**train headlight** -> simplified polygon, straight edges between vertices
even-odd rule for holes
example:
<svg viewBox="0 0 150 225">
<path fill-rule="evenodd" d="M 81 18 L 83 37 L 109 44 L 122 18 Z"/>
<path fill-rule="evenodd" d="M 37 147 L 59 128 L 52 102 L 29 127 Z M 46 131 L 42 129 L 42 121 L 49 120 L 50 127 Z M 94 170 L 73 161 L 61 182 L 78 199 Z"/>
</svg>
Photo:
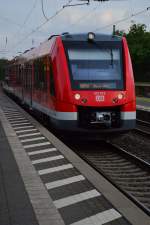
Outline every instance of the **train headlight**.
<svg viewBox="0 0 150 225">
<path fill-rule="evenodd" d="M 119 100 L 123 99 L 124 96 L 121 92 L 119 95 L 118 93 L 118 98 Z"/>
<path fill-rule="evenodd" d="M 79 95 L 81 94 L 75 94 L 74 96 L 76 100 L 79 100 L 81 96 Z"/>
<path fill-rule="evenodd" d="M 94 41 L 95 38 L 95 34 L 93 32 L 89 32 L 88 35 L 88 40 L 90 41 Z"/>
</svg>

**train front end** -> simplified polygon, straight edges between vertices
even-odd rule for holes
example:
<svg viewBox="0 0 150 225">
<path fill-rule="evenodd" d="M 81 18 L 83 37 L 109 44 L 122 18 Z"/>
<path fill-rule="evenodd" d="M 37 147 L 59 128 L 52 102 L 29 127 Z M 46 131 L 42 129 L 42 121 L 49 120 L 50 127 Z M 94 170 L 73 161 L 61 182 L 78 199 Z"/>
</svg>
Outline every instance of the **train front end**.
<svg viewBox="0 0 150 225">
<path fill-rule="evenodd" d="M 78 131 L 88 133 L 99 133 L 103 134 L 119 132 L 125 132 L 135 128 L 136 118 L 136 109 L 134 85 L 134 81 L 131 61 L 126 39 L 118 36 L 96 34 L 92 33 L 86 34 L 78 34 L 74 35 L 68 34 L 61 36 L 59 43 L 60 48 L 64 50 L 60 54 L 62 69 L 59 65 L 60 74 L 59 78 L 58 85 L 61 90 L 58 95 L 61 105 L 58 111 L 62 111 L 63 119 L 56 122 L 59 129 L 63 129 L 71 131 Z"/>
</svg>

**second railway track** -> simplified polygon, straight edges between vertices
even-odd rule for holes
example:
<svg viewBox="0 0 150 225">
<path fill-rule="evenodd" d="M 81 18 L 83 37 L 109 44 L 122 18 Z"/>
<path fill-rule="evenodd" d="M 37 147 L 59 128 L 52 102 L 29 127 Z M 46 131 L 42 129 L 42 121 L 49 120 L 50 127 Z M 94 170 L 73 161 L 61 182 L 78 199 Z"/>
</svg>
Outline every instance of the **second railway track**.
<svg viewBox="0 0 150 225">
<path fill-rule="evenodd" d="M 89 142 L 88 147 L 80 144 L 80 150 L 78 146 L 72 146 L 77 154 L 85 160 L 112 183 L 124 193 L 131 199 L 149 215 L 150 215 L 150 169 L 150 164 L 147 163 L 132 155 L 120 148 L 109 143 L 104 143 L 104 142 L 93 148 Z"/>
<path fill-rule="evenodd" d="M 137 126 L 135 130 L 134 128 L 134 132 L 135 132 L 142 135 L 150 138 L 150 123 L 149 122 L 138 119 L 135 121 L 137 122 Z"/>
</svg>

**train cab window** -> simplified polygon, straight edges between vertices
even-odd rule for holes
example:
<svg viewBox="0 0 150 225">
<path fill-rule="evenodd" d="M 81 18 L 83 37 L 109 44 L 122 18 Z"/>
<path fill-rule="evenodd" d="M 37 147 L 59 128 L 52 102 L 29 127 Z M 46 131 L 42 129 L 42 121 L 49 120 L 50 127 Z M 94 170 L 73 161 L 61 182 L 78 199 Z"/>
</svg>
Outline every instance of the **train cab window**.
<svg viewBox="0 0 150 225">
<path fill-rule="evenodd" d="M 55 90 L 54 77 L 52 65 L 50 65 L 50 94 L 53 96 L 55 96 Z"/>
<path fill-rule="evenodd" d="M 73 89 L 82 90 L 98 89 L 103 90 L 120 90 L 124 89 L 123 80 L 122 57 L 121 48 L 105 44 L 105 46 L 88 45 L 82 48 L 77 46 L 68 48 L 68 57 L 70 69 L 71 77 L 71 81 L 72 87 Z"/>
</svg>

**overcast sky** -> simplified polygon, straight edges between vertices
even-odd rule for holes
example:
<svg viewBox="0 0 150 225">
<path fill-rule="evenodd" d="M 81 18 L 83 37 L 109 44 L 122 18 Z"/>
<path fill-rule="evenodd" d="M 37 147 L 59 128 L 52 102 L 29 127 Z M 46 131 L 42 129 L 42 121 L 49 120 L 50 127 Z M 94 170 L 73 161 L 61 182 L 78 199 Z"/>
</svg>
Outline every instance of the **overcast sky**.
<svg viewBox="0 0 150 225">
<path fill-rule="evenodd" d="M 51 35 L 54 34 L 59 34 L 65 32 L 70 32 L 74 33 L 94 31 L 101 33 L 112 33 L 112 25 L 109 25 L 115 22 L 124 18 L 127 18 L 136 13 L 145 9 L 150 6 L 150 0 L 111 0 L 108 2 L 102 3 L 91 0 L 91 4 L 88 6 L 84 6 L 68 7 L 63 10 L 56 16 L 39 29 L 38 31 L 34 32 L 36 28 L 46 21 L 43 15 L 42 11 L 42 7 L 41 0 L 0 0 L 0 58 L 10 58 L 20 54 L 20 52 L 23 52 L 27 49 L 37 46 Z M 150 32 L 150 10 L 135 17 L 131 17 L 130 19 L 115 25 L 117 29 L 125 30 L 127 31 L 133 22 L 138 23 L 143 23 L 147 25 L 147 28 Z M 53 15 L 65 5 L 69 0 L 43 0 L 44 12 L 47 18 L 51 17 Z M 72 4 L 79 3 L 79 0 L 72 0 Z"/>
</svg>

